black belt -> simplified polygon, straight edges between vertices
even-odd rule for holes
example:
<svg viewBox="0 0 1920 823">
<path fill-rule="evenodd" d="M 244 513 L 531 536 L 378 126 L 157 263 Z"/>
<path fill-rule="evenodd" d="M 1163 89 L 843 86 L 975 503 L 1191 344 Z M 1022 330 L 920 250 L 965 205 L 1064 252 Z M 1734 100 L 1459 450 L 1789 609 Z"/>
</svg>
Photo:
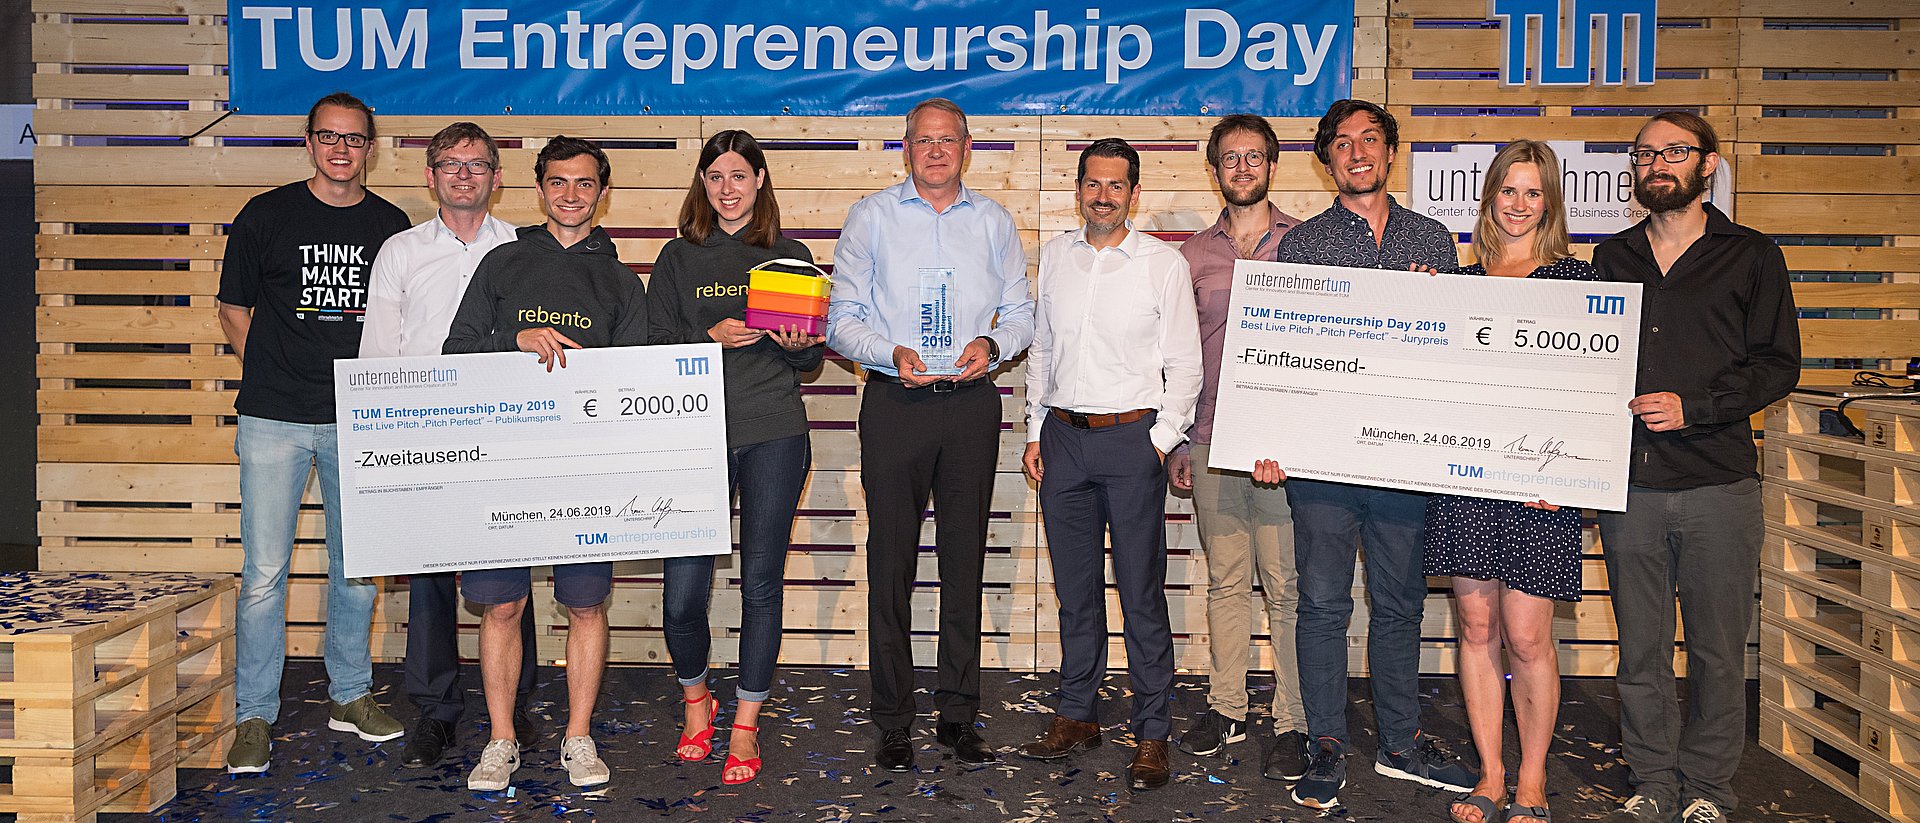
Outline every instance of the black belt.
<svg viewBox="0 0 1920 823">
<path fill-rule="evenodd" d="M 918 388 L 926 388 L 936 393 L 950 393 L 961 387 L 966 387 L 989 382 L 987 378 L 983 377 L 963 381 L 939 380 L 928 385 L 916 387 L 909 386 L 898 377 L 894 375 L 869 369 L 866 373 L 869 380 L 900 385 L 910 390 L 914 390 Z"/>
<path fill-rule="evenodd" d="M 1080 429 L 1100 429 L 1135 422 L 1153 413 L 1154 409 L 1138 409 L 1115 413 L 1083 413 L 1057 408 L 1051 408 L 1051 414 L 1058 419 Z"/>
</svg>

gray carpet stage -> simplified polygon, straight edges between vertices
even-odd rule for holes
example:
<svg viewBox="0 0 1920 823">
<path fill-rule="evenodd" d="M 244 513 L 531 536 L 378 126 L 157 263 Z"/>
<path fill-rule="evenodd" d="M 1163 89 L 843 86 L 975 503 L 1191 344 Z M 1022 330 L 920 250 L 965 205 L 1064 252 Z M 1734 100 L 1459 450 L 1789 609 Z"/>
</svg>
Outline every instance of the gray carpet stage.
<svg viewBox="0 0 1920 823">
<path fill-rule="evenodd" d="M 315 660 L 291 663 L 286 676 L 287 706 L 277 727 L 273 767 L 267 775 L 236 778 L 214 771 L 182 771 L 179 798 L 147 819 L 166 821 L 493 821 L 653 819 L 722 821 L 1091 820 L 1138 821 L 1446 820 L 1444 795 L 1372 773 L 1373 743 L 1365 680 L 1351 683 L 1356 740 L 1344 810 L 1324 815 L 1292 805 L 1282 784 L 1260 777 L 1257 737 L 1207 759 L 1174 753 L 1175 783 L 1154 792 L 1134 793 L 1125 788 L 1124 676 L 1110 677 L 1106 692 L 1107 746 L 1065 762 L 1039 763 L 1018 759 L 1011 749 L 1039 732 L 1048 718 L 1054 675 L 986 672 L 983 734 L 1006 757 L 1001 764 L 969 768 L 945 758 L 923 716 L 918 770 L 904 776 L 875 771 L 869 759 L 877 741 L 866 714 L 866 674 L 855 670 L 802 669 L 781 671 L 761 727 L 767 767 L 756 783 L 724 788 L 719 781 L 724 745 L 707 763 L 681 764 L 672 752 L 680 724 L 680 700 L 670 672 L 662 667 L 611 669 L 594 732 L 614 779 L 602 792 L 583 794 L 568 784 L 557 762 L 557 736 L 564 718 L 564 671 L 542 668 L 534 714 L 541 720 L 542 742 L 526 756 L 511 792 L 477 793 L 465 790 L 465 776 L 486 737 L 476 669 L 464 672 L 470 695 L 459 748 L 434 770 L 398 769 L 399 740 L 374 745 L 324 728 L 324 672 Z M 1617 705 L 1609 679 L 1569 679 L 1549 772 L 1556 820 L 1598 820 L 1616 805 L 1627 785 L 1617 751 Z M 1867 822 L 1879 819 L 1759 747 L 1750 740 L 1736 786 L 1741 801 L 1731 820 Z M 1453 678 L 1423 680 L 1426 728 L 1466 754 L 1464 714 Z M 379 695 L 410 728 L 415 714 L 400 692 L 399 666 L 376 666 Z M 1204 706 L 1204 679 L 1187 674 L 1177 680 L 1176 730 Z M 715 690 L 731 698 L 730 678 Z M 1517 764 L 1509 731 L 1509 770 Z M 135 816 L 103 816 L 103 821 L 134 820 Z"/>
</svg>

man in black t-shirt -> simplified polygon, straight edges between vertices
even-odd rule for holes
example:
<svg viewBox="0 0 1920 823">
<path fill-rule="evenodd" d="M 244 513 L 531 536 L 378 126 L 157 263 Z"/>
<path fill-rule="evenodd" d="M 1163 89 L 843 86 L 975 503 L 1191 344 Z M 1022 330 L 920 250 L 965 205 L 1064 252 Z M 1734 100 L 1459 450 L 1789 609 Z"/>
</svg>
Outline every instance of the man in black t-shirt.
<svg viewBox="0 0 1920 823">
<path fill-rule="evenodd" d="M 253 197 L 231 223 L 218 293 L 220 325 L 242 366 L 242 385 L 235 403 L 239 418 L 235 447 L 239 460 L 244 562 L 236 619 L 238 728 L 228 756 L 229 773 L 256 773 L 268 770 L 271 724 L 278 718 L 285 649 L 285 603 L 300 503 L 311 471 L 317 467 L 325 510 L 328 583 L 324 657 L 329 679 L 329 727 L 375 742 L 399 737 L 403 730 L 372 698 L 369 635 L 375 588 L 371 582 L 343 577 L 332 367 L 335 359 L 357 356 L 370 266 L 385 239 L 410 227 L 406 213 L 363 187 L 362 174 L 375 145 L 372 110 L 355 97 L 341 91 L 315 102 L 306 120 L 305 145 L 317 172 L 310 178 Z"/>
<path fill-rule="evenodd" d="M 1642 284 L 1640 337 L 1629 482 L 1625 512 L 1599 512 L 1598 519 L 1620 645 L 1616 677 L 1620 699 L 1621 751 L 1633 791 L 1610 820 L 1709 823 L 1724 820 L 1737 804 L 1731 783 L 1745 746 L 1747 730 L 1746 640 L 1754 622 L 1764 528 L 1758 460 L 1749 419 L 1793 390 L 1800 376 L 1801 346 L 1789 272 L 1782 252 L 1769 236 L 1735 223 L 1704 198 L 1721 160 L 1717 135 L 1709 122 L 1688 110 L 1657 113 L 1642 127 L 1628 153 L 1637 199 L 1650 216 L 1596 246 L 1592 262 L 1606 280 Z M 1676 600 L 1685 640 L 1687 691 L 1686 711 L 1675 695 L 1674 655 Z"/>
</svg>

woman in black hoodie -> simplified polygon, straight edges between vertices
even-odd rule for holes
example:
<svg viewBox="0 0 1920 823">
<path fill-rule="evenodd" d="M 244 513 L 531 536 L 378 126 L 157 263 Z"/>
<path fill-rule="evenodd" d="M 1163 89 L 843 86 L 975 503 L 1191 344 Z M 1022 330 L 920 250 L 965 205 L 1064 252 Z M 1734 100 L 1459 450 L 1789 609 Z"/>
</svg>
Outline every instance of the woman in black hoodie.
<svg viewBox="0 0 1920 823">
<path fill-rule="evenodd" d="M 760 146 L 746 131 L 728 130 L 715 134 L 704 146 L 678 222 L 681 235 L 664 246 L 653 270 L 649 295 L 653 344 L 717 342 L 723 346 L 730 482 L 740 495 L 740 563 L 742 606 L 738 700 L 723 777 L 724 784 L 748 783 L 760 772 L 757 718 L 770 689 L 781 637 L 782 587 L 792 524 L 811 459 L 808 424 L 799 392 L 800 375 L 822 364 L 824 338 L 795 330 L 765 331 L 749 328 L 743 322 L 750 269 L 775 258 L 811 259 L 807 247 L 782 235 L 774 190 Z M 717 700 L 707 689 L 710 640 L 708 606 L 713 570 L 712 556 L 666 559 L 664 603 L 667 646 L 686 700 L 684 729 L 677 752 L 683 760 L 698 761 L 710 756 Z"/>
</svg>

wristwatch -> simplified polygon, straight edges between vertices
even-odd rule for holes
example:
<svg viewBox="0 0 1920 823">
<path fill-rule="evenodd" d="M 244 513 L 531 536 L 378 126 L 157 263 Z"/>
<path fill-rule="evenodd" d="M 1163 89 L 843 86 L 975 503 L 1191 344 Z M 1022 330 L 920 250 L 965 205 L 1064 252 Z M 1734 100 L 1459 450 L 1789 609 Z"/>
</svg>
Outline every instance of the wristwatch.
<svg viewBox="0 0 1920 823">
<path fill-rule="evenodd" d="M 987 341 L 989 350 L 990 361 L 998 361 L 1000 356 L 999 348 L 996 341 L 989 336 L 982 335 L 978 339 Z"/>
</svg>

